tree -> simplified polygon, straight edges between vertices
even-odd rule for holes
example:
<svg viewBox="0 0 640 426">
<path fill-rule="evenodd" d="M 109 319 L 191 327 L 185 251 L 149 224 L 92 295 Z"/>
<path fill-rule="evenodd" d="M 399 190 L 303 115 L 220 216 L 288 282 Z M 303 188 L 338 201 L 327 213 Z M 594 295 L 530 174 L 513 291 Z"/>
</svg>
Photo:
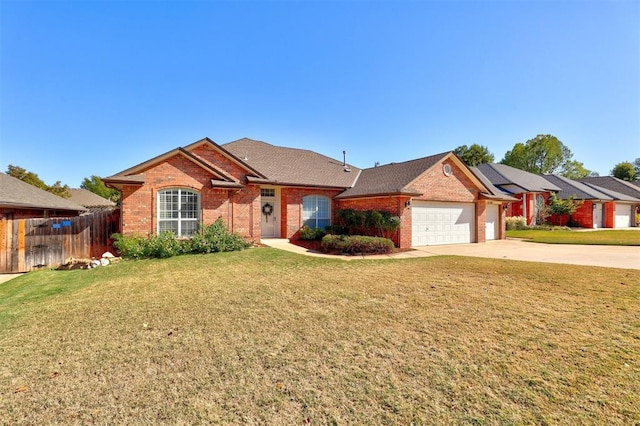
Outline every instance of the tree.
<svg viewBox="0 0 640 426">
<path fill-rule="evenodd" d="M 512 149 L 506 153 L 501 163 L 536 174 L 561 173 L 565 165 L 571 160 L 572 156 L 570 149 L 554 136 L 550 135 L 538 135 L 534 138 L 529 140 L 525 143 L 516 143 Z"/>
<path fill-rule="evenodd" d="M 84 178 L 80 186 L 82 188 L 90 191 L 106 199 L 113 201 L 118 201 L 120 194 L 117 190 L 109 188 L 105 185 L 101 178 L 93 174 L 90 178 Z"/>
<path fill-rule="evenodd" d="M 580 179 L 589 176 L 597 175 L 597 173 L 591 171 L 585 168 L 583 163 L 575 160 L 570 160 L 565 163 L 562 170 L 561 175 L 570 179 Z"/>
<path fill-rule="evenodd" d="M 627 181 L 637 181 L 640 177 L 640 157 L 633 162 L 622 162 L 615 165 L 611 172 L 613 176 L 619 179 Z"/>
<path fill-rule="evenodd" d="M 54 184 L 50 186 L 40 179 L 37 174 L 30 172 L 20 166 L 9 165 L 6 173 L 13 177 L 51 193 L 64 198 L 69 198 L 71 195 L 68 185 L 62 185 L 60 181 L 55 182 Z"/>
<path fill-rule="evenodd" d="M 38 175 L 32 172 L 29 172 L 25 169 L 21 167 L 9 164 L 6 172 L 8 175 L 18 179 L 44 190 L 47 190 L 48 186 L 38 176 Z"/>
<path fill-rule="evenodd" d="M 463 145 L 459 146 L 453 151 L 457 155 L 469 166 L 474 167 L 480 164 L 488 163 L 492 163 L 494 160 L 494 155 L 490 153 L 487 147 L 477 144 L 472 144 L 471 146 Z"/>
</svg>

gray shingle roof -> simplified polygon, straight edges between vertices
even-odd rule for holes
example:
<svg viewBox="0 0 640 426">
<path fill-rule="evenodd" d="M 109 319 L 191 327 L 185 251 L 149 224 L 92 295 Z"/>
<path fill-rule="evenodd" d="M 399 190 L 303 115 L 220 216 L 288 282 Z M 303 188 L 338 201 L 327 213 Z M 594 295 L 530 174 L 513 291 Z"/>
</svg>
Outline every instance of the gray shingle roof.
<svg viewBox="0 0 640 426">
<path fill-rule="evenodd" d="M 519 199 L 512 197 L 510 197 L 507 192 L 503 191 L 499 188 L 494 185 L 477 167 L 469 167 L 474 174 L 487 188 L 494 197 L 487 197 L 490 198 L 495 198 L 507 201 L 516 201 Z"/>
<path fill-rule="evenodd" d="M 478 165 L 478 168 L 493 184 L 501 189 L 505 190 L 504 186 L 513 185 L 523 188 L 521 192 L 507 190 L 510 193 L 558 191 L 561 189 L 544 178 L 544 177 L 503 164 L 491 163 Z"/>
<path fill-rule="evenodd" d="M 582 200 L 612 200 L 614 198 L 589 186 L 580 182 L 572 180 L 562 176 L 554 175 L 544 175 L 545 178 L 560 188 L 560 189 L 556 194 L 559 199 L 567 199 L 573 196 L 577 199 Z"/>
<path fill-rule="evenodd" d="M 346 168 L 351 171 L 346 171 L 343 162 L 308 150 L 275 146 L 264 142 L 244 138 L 222 145 L 222 147 L 241 160 L 265 176 L 273 183 L 297 185 L 302 186 L 306 185 L 345 188 L 352 187 L 361 169 L 350 165 Z"/>
<path fill-rule="evenodd" d="M 547 179 L 561 187 L 563 189 L 557 193 L 558 198 L 566 199 L 573 195 L 576 199 L 595 200 L 612 200 L 621 201 L 640 202 L 639 198 L 634 197 L 615 191 L 586 182 L 582 182 L 557 175 L 544 175 L 546 179 Z"/>
<path fill-rule="evenodd" d="M 69 200 L 50 193 L 6 174 L 0 172 L 0 206 L 10 208 L 23 208 L 78 211 L 85 211 L 86 209 L 82 206 Z"/>
<path fill-rule="evenodd" d="M 83 188 L 71 188 L 69 190 L 71 194 L 69 201 L 83 206 L 88 208 L 93 207 L 115 207 L 116 203 L 110 200 L 104 198 L 90 191 Z"/>
<path fill-rule="evenodd" d="M 386 194 L 397 194 L 420 195 L 420 192 L 407 186 L 426 170 L 430 168 L 451 153 L 447 152 L 422 158 L 399 163 L 392 163 L 362 170 L 359 178 L 354 187 L 347 190 L 335 198 L 348 198 Z"/>
<path fill-rule="evenodd" d="M 624 181 L 611 176 L 603 176 L 599 177 L 589 177 L 578 179 L 578 181 L 592 185 L 596 185 L 600 187 L 618 192 L 636 198 L 640 197 L 640 188 L 633 183 Z"/>
</svg>

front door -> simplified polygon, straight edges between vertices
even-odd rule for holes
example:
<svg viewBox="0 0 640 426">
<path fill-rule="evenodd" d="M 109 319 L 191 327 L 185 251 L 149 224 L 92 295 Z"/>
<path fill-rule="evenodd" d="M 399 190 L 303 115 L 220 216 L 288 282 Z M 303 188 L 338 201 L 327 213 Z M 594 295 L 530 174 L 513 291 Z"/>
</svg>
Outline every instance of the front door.
<svg viewBox="0 0 640 426">
<path fill-rule="evenodd" d="M 593 206 L 593 228 L 602 228 L 603 226 L 603 204 L 601 203 L 594 203 Z"/>
<path fill-rule="evenodd" d="M 266 238 L 273 237 L 278 237 L 279 235 L 277 223 L 278 223 L 276 188 L 262 188 L 261 191 L 261 236 Z"/>
</svg>

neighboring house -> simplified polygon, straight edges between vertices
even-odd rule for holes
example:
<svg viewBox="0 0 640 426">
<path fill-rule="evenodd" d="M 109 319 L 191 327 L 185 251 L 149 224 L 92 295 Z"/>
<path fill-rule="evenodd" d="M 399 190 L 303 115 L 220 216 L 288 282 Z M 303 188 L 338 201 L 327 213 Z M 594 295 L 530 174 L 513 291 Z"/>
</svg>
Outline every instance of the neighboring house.
<svg viewBox="0 0 640 426">
<path fill-rule="evenodd" d="M 552 215 L 549 219 L 552 224 L 566 225 L 569 220 L 584 228 L 625 228 L 635 225 L 633 216 L 631 213 L 636 205 L 640 203 L 640 199 L 619 192 L 586 182 L 579 181 L 556 175 L 544 175 L 545 179 L 561 188 L 556 194 L 559 199 L 568 199 L 572 197 L 583 202 L 571 217 L 566 216 L 557 217 Z"/>
<path fill-rule="evenodd" d="M 551 192 L 555 192 L 561 189 L 541 176 L 506 165 L 493 163 L 481 164 L 476 167 L 492 184 L 506 194 L 518 199 L 508 205 L 506 215 L 509 216 L 522 216 L 526 218 L 527 225 L 533 225 L 537 223 L 538 217 L 538 207 L 546 202 Z"/>
<path fill-rule="evenodd" d="M 12 220 L 34 218 L 43 218 L 66 217 L 77 216 L 86 210 L 83 206 L 43 190 L 4 173 L 0 173 L 0 219 Z"/>
<path fill-rule="evenodd" d="M 86 208 L 88 213 L 94 213 L 100 211 L 116 209 L 117 205 L 115 202 L 104 198 L 84 188 L 72 188 L 68 190 L 71 194 L 69 200 Z"/>
<path fill-rule="evenodd" d="M 450 152 L 415 160 L 362 170 L 346 163 L 308 150 L 280 147 L 245 138 L 221 146 L 206 138 L 182 148 L 177 148 L 104 179 L 105 184 L 122 192 L 122 234 L 153 234 L 172 229 L 178 236 L 188 236 L 196 232 L 201 223 L 208 224 L 221 217 L 229 228 L 249 240 L 272 237 L 295 238 L 303 224 L 315 228 L 329 225 L 334 221 L 335 210 L 343 208 L 386 210 L 401 219 L 401 227 L 393 242 L 402 248 L 418 245 L 477 242 L 504 237 L 504 203 L 512 199 L 497 191 L 493 192 L 454 154 Z"/>
</svg>

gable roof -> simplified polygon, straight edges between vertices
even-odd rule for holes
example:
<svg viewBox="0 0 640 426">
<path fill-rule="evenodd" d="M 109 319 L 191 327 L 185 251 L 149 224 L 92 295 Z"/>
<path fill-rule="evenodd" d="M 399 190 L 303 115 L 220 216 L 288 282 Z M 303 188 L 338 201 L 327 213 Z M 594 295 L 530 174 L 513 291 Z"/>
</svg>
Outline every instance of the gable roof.
<svg viewBox="0 0 640 426">
<path fill-rule="evenodd" d="M 479 164 L 477 167 L 488 180 L 502 190 L 508 193 L 539 192 L 558 191 L 562 188 L 560 188 L 541 176 L 506 165 L 494 163 Z M 522 189 L 520 192 L 514 188 L 506 188 L 511 185 L 517 186 Z"/>
<path fill-rule="evenodd" d="M 557 193 L 558 198 L 563 199 L 567 199 L 573 196 L 577 199 L 588 200 L 598 200 L 609 201 L 613 200 L 628 201 L 640 201 L 639 199 L 594 185 L 572 180 L 563 176 L 555 175 L 544 175 L 544 177 L 561 188 Z"/>
<path fill-rule="evenodd" d="M 64 210 L 80 212 L 86 210 L 83 206 L 43 190 L 4 173 L 0 173 L 0 207 L 11 208 L 39 209 L 56 210 Z"/>
<path fill-rule="evenodd" d="M 338 195 L 336 198 L 349 198 L 367 196 L 385 195 L 389 194 L 415 196 L 422 193 L 408 186 L 425 171 L 429 169 L 442 160 L 451 153 L 447 152 L 405 162 L 382 165 L 362 170 L 359 178 L 355 186 Z"/>
<path fill-rule="evenodd" d="M 182 156 L 221 180 L 226 181 L 234 181 L 233 177 L 224 172 L 183 148 L 179 147 L 159 155 L 120 172 L 112 176 L 101 179 L 106 183 L 128 183 L 132 184 L 139 183 L 144 183 L 144 178 L 141 173 L 145 170 L 153 166 L 178 155 Z M 214 142 L 209 140 L 214 146 Z"/>
<path fill-rule="evenodd" d="M 82 188 L 72 188 L 68 190 L 71 194 L 70 201 L 83 206 L 87 208 L 104 207 L 115 207 L 116 203 L 112 201 L 102 197 L 86 189 Z"/>
<path fill-rule="evenodd" d="M 262 179 L 249 179 L 254 182 L 301 186 L 315 186 L 339 188 L 348 188 L 353 186 L 361 170 L 356 167 L 309 150 L 275 146 L 261 141 L 244 138 L 223 145 L 221 147 L 264 176 Z"/>
<path fill-rule="evenodd" d="M 334 198 L 338 199 L 368 197 L 387 195 L 396 195 L 417 196 L 422 195 L 422 192 L 412 187 L 412 183 L 426 171 L 448 159 L 457 165 L 481 191 L 482 195 L 486 198 L 498 199 L 507 201 L 511 199 L 498 191 L 494 194 L 452 151 L 398 163 L 391 163 L 362 170 L 359 178 L 354 187 L 348 189 Z"/>
<path fill-rule="evenodd" d="M 622 180 L 612 176 L 602 176 L 600 177 L 589 177 L 578 179 L 579 182 L 585 183 L 591 185 L 596 185 L 602 188 L 615 191 L 636 198 L 640 197 L 640 187 L 633 183 Z"/>
<path fill-rule="evenodd" d="M 468 167 L 478 178 L 485 186 L 489 191 L 492 196 L 488 196 L 484 194 L 486 198 L 490 198 L 499 199 L 506 201 L 518 201 L 518 199 L 510 196 L 504 191 L 497 187 L 476 167 Z"/>
</svg>

